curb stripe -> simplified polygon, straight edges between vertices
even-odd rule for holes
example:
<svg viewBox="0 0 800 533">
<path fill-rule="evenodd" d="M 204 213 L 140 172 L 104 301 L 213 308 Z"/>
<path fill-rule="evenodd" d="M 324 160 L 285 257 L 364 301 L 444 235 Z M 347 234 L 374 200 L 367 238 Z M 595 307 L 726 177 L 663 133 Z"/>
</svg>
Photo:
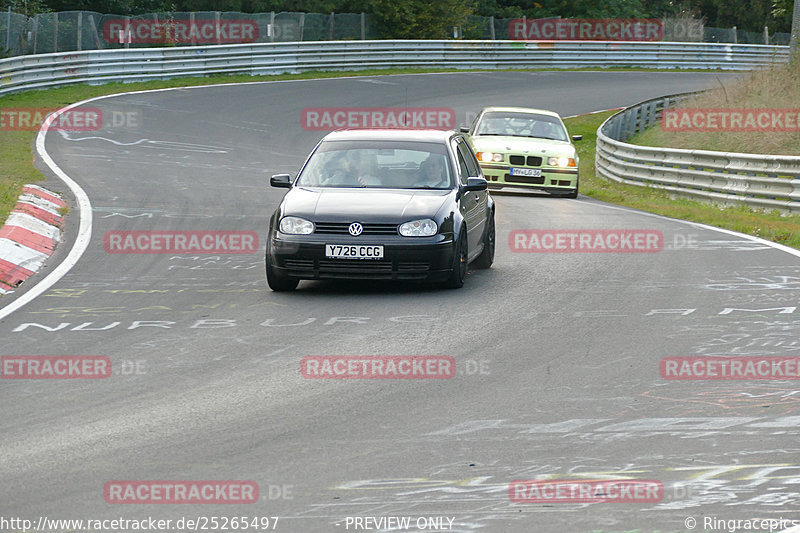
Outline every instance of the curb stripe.
<svg viewBox="0 0 800 533">
<path fill-rule="evenodd" d="M 0 259 L 0 288 L 4 288 L 6 285 L 10 290 L 17 286 L 34 273 L 34 272 L 7 261 Z"/>
<path fill-rule="evenodd" d="M 62 216 L 50 212 L 37 206 L 28 203 L 18 202 L 12 212 L 26 213 L 36 218 L 44 221 L 52 225 L 57 226 L 61 226 Z"/>
<path fill-rule="evenodd" d="M 61 199 L 61 197 L 42 188 L 37 186 L 29 185 L 25 185 L 23 188 L 23 193 L 31 194 L 32 195 L 37 196 L 54 204 L 60 207 L 66 207 L 66 203 Z"/>
<path fill-rule="evenodd" d="M 20 227 L 49 238 L 57 242 L 60 241 L 60 232 L 59 228 L 33 217 L 29 214 L 16 212 L 11 212 L 6 220 L 5 226 L 15 226 Z"/>
<path fill-rule="evenodd" d="M 28 184 L 23 187 L 23 193 L 19 196 L 16 206 L 7 218 L 5 224 L 0 229 L 0 295 L 11 293 L 18 286 L 42 267 L 45 261 L 51 256 L 61 237 L 60 227 L 63 217 L 57 211 L 66 206 L 65 202 L 55 194 L 40 187 Z"/>
<path fill-rule="evenodd" d="M 53 239 L 27 229 L 17 226 L 12 226 L 7 224 L 0 229 L 0 238 L 4 238 L 15 242 L 49 256 L 55 249 L 56 243 Z"/>
<path fill-rule="evenodd" d="M 5 238 L 0 238 L 0 258 L 17 265 L 21 265 L 28 269 L 35 271 L 41 263 L 43 263 L 50 255 L 42 253 L 22 244 L 10 240 Z"/>
<path fill-rule="evenodd" d="M 18 202 L 32 204 L 54 214 L 59 214 L 60 206 L 42 197 L 28 193 L 22 193 L 18 199 Z"/>
</svg>

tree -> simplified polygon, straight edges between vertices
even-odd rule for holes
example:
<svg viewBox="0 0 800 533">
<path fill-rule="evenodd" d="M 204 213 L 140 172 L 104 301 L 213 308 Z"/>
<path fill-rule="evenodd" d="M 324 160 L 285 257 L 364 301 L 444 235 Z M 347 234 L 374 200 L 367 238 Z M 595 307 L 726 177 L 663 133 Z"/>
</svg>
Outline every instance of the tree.
<svg viewBox="0 0 800 533">
<path fill-rule="evenodd" d="M 49 11 L 45 1 L 43 0 L 7 0 L 3 1 L 0 1 L 0 8 L 3 11 L 7 11 L 10 6 L 12 12 L 28 16 L 29 17 L 45 12 Z"/>
<path fill-rule="evenodd" d="M 445 39 L 452 36 L 453 26 L 463 27 L 466 25 L 468 17 L 473 14 L 474 6 L 472 0 L 438 0 L 434 2 L 427 0 L 376 0 L 371 3 L 371 11 L 374 15 L 382 36 L 386 38 L 405 39 Z"/>
<path fill-rule="evenodd" d="M 713 27 L 729 28 L 735 26 L 740 30 L 755 32 L 761 32 L 765 26 L 769 26 L 771 30 L 782 31 L 789 31 L 791 20 L 792 0 L 738 0 L 734 2 L 729 0 L 688 0 L 687 5 L 695 14 L 706 18 L 708 26 Z"/>
</svg>

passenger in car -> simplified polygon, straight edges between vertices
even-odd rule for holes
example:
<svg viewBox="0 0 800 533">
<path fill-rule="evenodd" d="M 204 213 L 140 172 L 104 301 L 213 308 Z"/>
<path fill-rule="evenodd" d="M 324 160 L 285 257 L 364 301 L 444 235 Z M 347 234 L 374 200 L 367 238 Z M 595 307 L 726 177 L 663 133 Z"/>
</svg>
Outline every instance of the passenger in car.
<svg viewBox="0 0 800 533">
<path fill-rule="evenodd" d="M 437 154 L 430 154 L 420 165 L 420 171 L 419 178 L 415 184 L 415 187 L 426 188 L 440 188 L 448 186 L 448 178 L 444 156 Z"/>
</svg>

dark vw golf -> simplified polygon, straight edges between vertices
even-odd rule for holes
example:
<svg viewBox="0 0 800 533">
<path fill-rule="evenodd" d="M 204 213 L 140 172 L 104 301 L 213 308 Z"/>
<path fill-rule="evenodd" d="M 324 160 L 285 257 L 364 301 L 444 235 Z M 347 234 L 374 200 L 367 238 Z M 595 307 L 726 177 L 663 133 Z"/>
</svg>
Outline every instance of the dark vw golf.
<svg viewBox="0 0 800 533">
<path fill-rule="evenodd" d="M 301 279 L 376 279 L 439 282 L 451 288 L 462 287 L 470 261 L 480 268 L 489 268 L 493 261 L 495 246 L 494 203 L 473 152 L 461 133 L 429 130 L 347 130 L 329 133 L 314 149 L 294 182 L 289 174 L 272 175 L 271 186 L 290 188 L 271 218 L 266 255 L 266 273 L 269 286 L 276 291 L 294 290 Z"/>
</svg>

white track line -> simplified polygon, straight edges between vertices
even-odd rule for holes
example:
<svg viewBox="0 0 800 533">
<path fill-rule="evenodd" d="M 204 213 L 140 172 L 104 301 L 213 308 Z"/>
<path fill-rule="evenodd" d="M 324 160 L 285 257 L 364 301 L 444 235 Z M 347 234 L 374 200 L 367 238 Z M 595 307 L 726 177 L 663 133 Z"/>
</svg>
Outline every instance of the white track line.
<svg viewBox="0 0 800 533">
<path fill-rule="evenodd" d="M 252 82 L 226 83 L 125 92 L 95 97 L 72 104 L 58 110 L 47 118 L 37 134 L 36 150 L 44 162 L 70 189 L 77 199 L 80 218 L 78 235 L 73 246 L 68 255 L 52 272 L 22 295 L 0 310 L 0 320 L 5 318 L 43 293 L 67 274 L 78 261 L 87 248 L 91 238 L 92 228 L 92 209 L 90 201 L 84 190 L 55 163 L 45 149 L 45 138 L 48 127 L 59 115 L 75 107 L 99 100 L 121 96 L 177 90 L 210 88 L 226 86 L 339 80 L 344 79 L 381 77 L 381 75 L 362 76 L 354 75 L 353 76 L 298 80 L 253 81 Z M 594 203 L 602 206 L 661 218 L 720 232 L 758 242 L 799 257 L 800 251 L 766 240 L 732 231 L 696 223 L 643 212 L 632 209 L 612 206 L 599 203 Z M 389 76 L 414 76 L 460 74 L 460 72 L 444 72 L 440 73 L 396 74 Z M 601 110 L 584 114 L 603 112 Z"/>
<path fill-rule="evenodd" d="M 581 202 L 610 209 L 619 210 L 635 213 L 668 221 L 691 225 L 698 228 L 715 231 L 742 238 L 754 242 L 800 257 L 800 250 L 754 236 L 741 233 L 731 230 L 716 227 L 696 222 L 678 219 L 625 207 L 605 204 L 598 201 L 591 202 L 584 200 Z"/>
<path fill-rule="evenodd" d="M 91 237 L 92 225 L 92 214 L 90 201 L 84 190 L 63 171 L 58 166 L 52 159 L 45 149 L 45 139 L 47 128 L 62 113 L 74 107 L 84 104 L 91 100 L 87 100 L 64 107 L 55 112 L 46 119 L 37 134 L 36 143 L 36 150 L 45 163 L 70 189 L 77 200 L 80 219 L 78 235 L 68 255 L 53 271 L 22 295 L 0 310 L 0 320 L 1 320 L 28 303 L 43 293 L 68 273 L 80 258 L 88 246 Z"/>
</svg>

